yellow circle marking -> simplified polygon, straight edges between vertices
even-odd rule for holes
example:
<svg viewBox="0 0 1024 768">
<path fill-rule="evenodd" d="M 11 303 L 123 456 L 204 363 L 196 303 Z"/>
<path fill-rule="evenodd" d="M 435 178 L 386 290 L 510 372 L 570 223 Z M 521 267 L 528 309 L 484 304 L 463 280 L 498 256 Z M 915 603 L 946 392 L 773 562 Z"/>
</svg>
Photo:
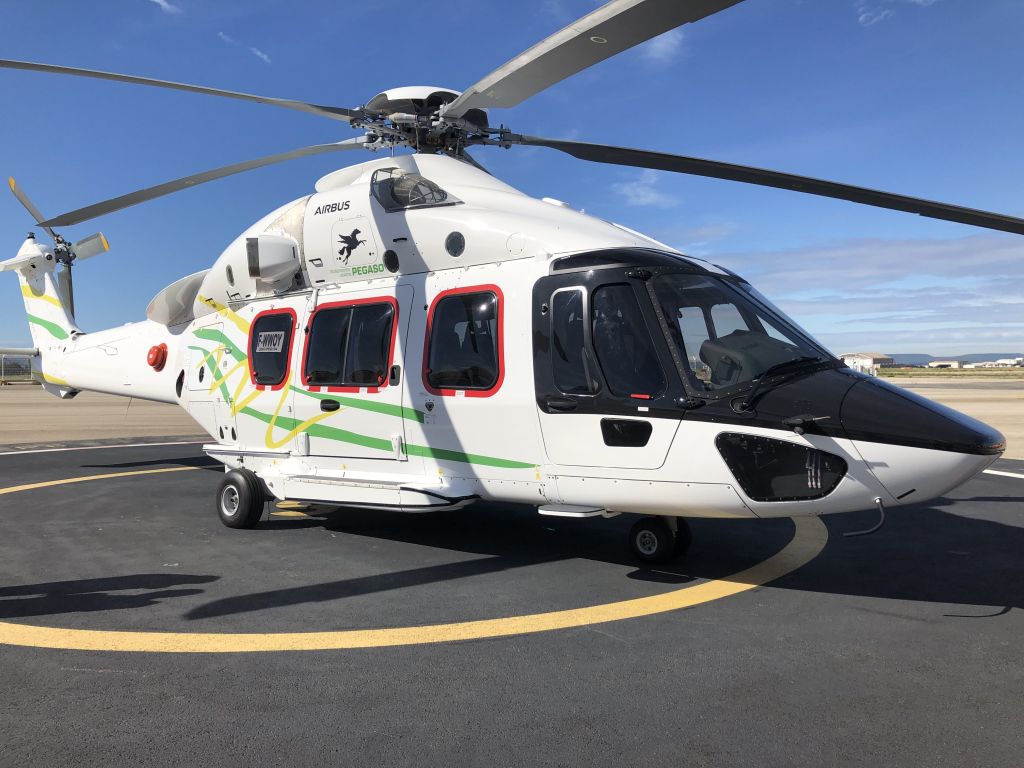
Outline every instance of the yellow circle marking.
<svg viewBox="0 0 1024 768">
<path fill-rule="evenodd" d="M 0 488 L 0 495 L 8 494 L 42 488 L 82 482 L 138 475 L 166 473 L 197 470 L 202 467 L 185 466 L 187 467 L 176 467 L 111 473 L 87 476 L 65 478 L 61 479 Z"/>
<path fill-rule="evenodd" d="M 501 618 L 420 626 L 315 632 L 257 633 L 205 633 L 91 630 L 57 628 L 0 622 L 0 644 L 73 650 L 125 652 L 210 653 L 331 650 L 397 646 L 482 639 L 565 629 L 647 616 L 687 608 L 742 593 L 782 577 L 812 560 L 823 550 L 828 538 L 827 528 L 819 519 L 812 517 L 793 518 L 794 536 L 784 548 L 764 561 L 733 575 L 661 594 L 580 608 Z M 72 478 L 0 489 L 0 494 L 83 481 L 196 469 L 192 466 Z"/>
</svg>

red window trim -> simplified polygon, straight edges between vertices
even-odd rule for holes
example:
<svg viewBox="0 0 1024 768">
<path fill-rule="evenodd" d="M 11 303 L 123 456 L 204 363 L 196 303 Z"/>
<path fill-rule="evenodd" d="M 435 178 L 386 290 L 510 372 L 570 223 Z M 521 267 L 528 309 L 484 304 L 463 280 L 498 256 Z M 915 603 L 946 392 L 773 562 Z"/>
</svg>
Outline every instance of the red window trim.
<svg viewBox="0 0 1024 768">
<path fill-rule="evenodd" d="M 248 355 L 247 364 L 251 383 L 255 389 L 262 391 L 277 391 L 287 386 L 291 372 L 290 367 L 297 323 L 297 315 L 294 309 L 287 307 L 266 310 L 255 315 L 250 326 L 247 348 Z M 252 366 L 253 356 L 253 333 L 259 319 L 270 315 L 289 315 L 292 321 L 286 360 L 286 367 L 281 382 L 275 385 L 257 384 Z"/>
<path fill-rule="evenodd" d="M 302 383 L 309 391 L 318 392 L 362 393 L 377 394 L 389 385 L 391 367 L 393 366 L 399 320 L 399 306 L 396 298 L 392 296 L 376 296 L 372 297 L 324 303 L 317 306 L 307 320 L 300 375 Z M 312 325 L 317 314 L 322 310 L 371 304 L 386 304 L 391 304 L 393 311 L 393 318 L 390 343 L 384 381 L 381 385 L 374 386 L 330 385 L 310 384 L 307 375 L 307 364 Z"/>
<path fill-rule="evenodd" d="M 504 297 L 500 288 L 493 284 L 484 284 L 451 289 L 438 293 L 431 302 L 428 313 L 421 372 L 423 384 L 426 390 L 435 396 L 450 397 L 459 396 L 482 398 L 493 396 L 502 386 L 504 378 L 504 330 L 503 325 Z M 456 388 L 437 390 L 429 384 L 427 376 L 427 366 L 429 359 L 430 344 L 435 311 L 440 300 L 455 295 L 492 292 L 497 299 L 497 342 L 498 376 L 493 386 L 487 390 Z"/>
</svg>

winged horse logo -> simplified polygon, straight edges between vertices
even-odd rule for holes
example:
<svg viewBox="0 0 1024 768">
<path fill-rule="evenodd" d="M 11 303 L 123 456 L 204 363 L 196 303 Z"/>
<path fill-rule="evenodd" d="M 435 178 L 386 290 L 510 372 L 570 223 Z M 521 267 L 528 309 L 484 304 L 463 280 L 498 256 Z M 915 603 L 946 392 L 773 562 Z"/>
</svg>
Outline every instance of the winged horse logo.
<svg viewBox="0 0 1024 768">
<path fill-rule="evenodd" d="M 341 248 L 338 252 L 343 258 L 343 263 L 347 265 L 350 256 L 358 246 L 367 242 L 363 239 L 356 238 L 360 233 L 360 229 L 354 229 L 350 235 L 340 235 L 339 239 L 342 244 Z"/>
</svg>

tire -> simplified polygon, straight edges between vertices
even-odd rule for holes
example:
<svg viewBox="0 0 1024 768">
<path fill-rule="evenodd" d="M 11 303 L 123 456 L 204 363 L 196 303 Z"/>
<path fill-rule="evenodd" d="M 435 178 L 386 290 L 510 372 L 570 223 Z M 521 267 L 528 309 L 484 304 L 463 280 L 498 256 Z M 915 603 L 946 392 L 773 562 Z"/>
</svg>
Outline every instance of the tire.
<svg viewBox="0 0 1024 768">
<path fill-rule="evenodd" d="M 675 544 L 674 537 L 667 523 L 659 517 L 645 517 L 635 523 L 630 532 L 630 543 L 635 556 L 640 560 L 647 563 L 654 563 L 667 561 L 675 555 Z"/>
<path fill-rule="evenodd" d="M 233 469 L 226 474 L 219 487 L 215 498 L 217 513 L 222 523 L 229 528 L 246 529 L 255 527 L 262 516 L 265 502 L 265 498 L 260 481 L 254 473 L 245 469 Z"/>
<path fill-rule="evenodd" d="M 685 518 L 677 518 L 677 527 L 674 544 L 674 557 L 682 557 L 687 553 L 692 543 L 692 532 Z"/>
</svg>

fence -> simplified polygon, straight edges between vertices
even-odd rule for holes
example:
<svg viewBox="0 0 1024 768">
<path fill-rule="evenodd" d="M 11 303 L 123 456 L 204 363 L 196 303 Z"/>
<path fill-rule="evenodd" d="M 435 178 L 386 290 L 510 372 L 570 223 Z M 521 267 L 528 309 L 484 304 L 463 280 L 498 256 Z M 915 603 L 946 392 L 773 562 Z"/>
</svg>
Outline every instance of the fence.
<svg viewBox="0 0 1024 768">
<path fill-rule="evenodd" d="M 32 357 L 23 355 L 0 354 L 0 385 L 19 383 L 32 383 L 36 381 L 33 375 Z"/>
</svg>

